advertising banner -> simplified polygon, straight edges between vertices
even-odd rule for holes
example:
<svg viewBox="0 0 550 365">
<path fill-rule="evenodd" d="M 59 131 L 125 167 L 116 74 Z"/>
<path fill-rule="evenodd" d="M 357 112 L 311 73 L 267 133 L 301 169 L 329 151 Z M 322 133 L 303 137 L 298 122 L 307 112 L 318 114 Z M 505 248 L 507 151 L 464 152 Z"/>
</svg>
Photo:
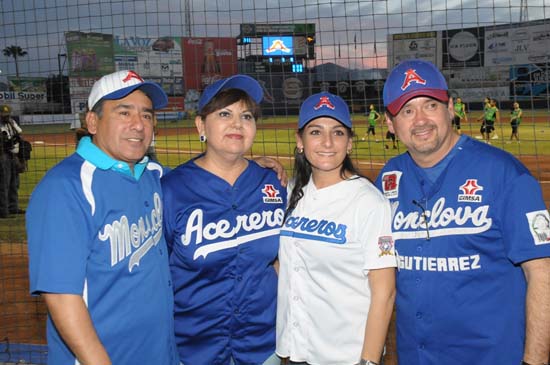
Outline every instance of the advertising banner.
<svg viewBox="0 0 550 365">
<path fill-rule="evenodd" d="M 183 76 L 182 55 L 181 38 L 177 37 L 163 37 L 159 38 L 143 37 L 130 37 L 114 36 L 113 40 L 114 54 L 114 61 L 117 70 L 134 70 L 145 79 L 151 80 L 160 84 L 169 96 L 183 96 Z"/>
<path fill-rule="evenodd" d="M 73 113 L 81 113 L 87 111 L 87 101 L 92 87 L 96 80 L 100 79 L 100 75 L 96 77 L 70 77 L 69 81 L 71 97 L 71 109 Z"/>
<path fill-rule="evenodd" d="M 437 65 L 437 32 L 433 31 L 429 32 L 420 32 L 390 35 L 392 38 L 390 52 L 392 62 L 387 63 L 390 68 L 405 60 L 410 59 L 422 59 L 433 63 Z"/>
<path fill-rule="evenodd" d="M 550 63 L 543 64 L 531 64 L 517 65 L 510 67 L 510 78 L 511 82 L 510 86 L 512 95 L 517 99 L 532 99 L 541 98 L 546 99 L 550 90 Z"/>
<path fill-rule="evenodd" d="M 65 32 L 65 36 L 67 51 L 67 55 L 69 63 L 69 76 L 80 77 L 95 77 L 114 72 L 113 51 L 113 36 L 108 34 L 75 32 Z"/>
<path fill-rule="evenodd" d="M 500 101 L 504 101 L 510 99 L 510 92 L 508 86 L 504 86 L 500 87 L 484 87 L 472 88 L 454 89 L 449 92 L 453 98 L 461 97 L 462 101 L 466 103 L 473 103 L 478 102 L 481 109 L 483 104 L 483 100 L 487 97 Z"/>
<path fill-rule="evenodd" d="M 314 36 L 316 31 L 315 28 L 315 23 L 290 24 L 264 23 L 245 23 L 240 25 L 240 37 L 256 37 L 270 35 L 307 35 Z"/>
<path fill-rule="evenodd" d="M 196 104 L 201 93 L 204 88 L 209 85 L 220 79 L 237 73 L 237 46 L 235 38 L 182 38 L 183 65 L 185 98 L 185 103 L 186 109 L 196 109 Z"/>
<path fill-rule="evenodd" d="M 550 48 L 550 23 L 538 22 L 534 22 L 527 24 L 522 24 L 506 25 L 487 28 L 485 34 L 485 65 L 489 66 L 500 65 L 514 65 L 534 63 L 550 62 L 550 54 L 548 51 Z"/>
<path fill-rule="evenodd" d="M 448 82 L 449 89 L 469 88 L 508 86 L 510 81 L 510 72 L 508 66 L 495 66 L 493 67 L 482 67 L 462 68 L 444 69 L 442 72 Z"/>
<path fill-rule="evenodd" d="M 42 111 L 47 103 L 47 95 L 46 78 L 38 77 L 2 77 L 0 80 L 0 104 L 8 105 L 11 108 L 14 115 L 20 115 L 23 111 L 30 112 L 35 112 Z"/>
<path fill-rule="evenodd" d="M 262 114 L 267 115 L 288 114 L 297 113 L 303 100 L 309 96 L 308 89 L 309 82 L 308 79 L 308 74 L 303 73 L 293 75 L 280 73 L 264 74 L 259 74 L 256 78 L 264 90 L 264 98 L 261 104 L 262 108 Z"/>
<path fill-rule="evenodd" d="M 449 30 L 442 31 L 442 43 L 443 47 L 442 60 L 442 64 L 443 68 L 456 67 L 478 67 L 483 66 L 483 60 L 482 53 L 484 49 L 484 28 L 477 28 Z"/>
</svg>

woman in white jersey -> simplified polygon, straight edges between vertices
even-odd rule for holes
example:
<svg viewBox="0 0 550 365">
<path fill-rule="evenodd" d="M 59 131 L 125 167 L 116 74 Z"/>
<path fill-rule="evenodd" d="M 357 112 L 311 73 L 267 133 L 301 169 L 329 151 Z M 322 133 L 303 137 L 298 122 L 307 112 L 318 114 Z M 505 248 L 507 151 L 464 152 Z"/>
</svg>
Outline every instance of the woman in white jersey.
<svg viewBox="0 0 550 365">
<path fill-rule="evenodd" d="M 279 253 L 280 267 L 278 290 L 276 353 L 290 364 L 333 365 L 380 364 L 395 297 L 395 272 L 396 260 L 391 232 L 391 213 L 390 204 L 368 179 L 361 176 L 349 157 L 352 147 L 352 124 L 347 104 L 338 96 L 324 92 L 308 97 L 301 106 L 297 133 L 293 184 L 289 186 L 289 202 L 282 229 Z"/>
</svg>

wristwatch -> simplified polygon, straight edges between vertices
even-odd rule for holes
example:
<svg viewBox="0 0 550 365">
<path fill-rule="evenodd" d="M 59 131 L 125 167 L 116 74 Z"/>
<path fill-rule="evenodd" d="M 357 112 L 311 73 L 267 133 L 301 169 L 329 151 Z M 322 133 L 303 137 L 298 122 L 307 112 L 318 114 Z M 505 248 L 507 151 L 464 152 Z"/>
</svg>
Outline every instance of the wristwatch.
<svg viewBox="0 0 550 365">
<path fill-rule="evenodd" d="M 379 364 L 373 361 L 364 359 L 361 359 L 359 365 L 379 365 Z"/>
</svg>

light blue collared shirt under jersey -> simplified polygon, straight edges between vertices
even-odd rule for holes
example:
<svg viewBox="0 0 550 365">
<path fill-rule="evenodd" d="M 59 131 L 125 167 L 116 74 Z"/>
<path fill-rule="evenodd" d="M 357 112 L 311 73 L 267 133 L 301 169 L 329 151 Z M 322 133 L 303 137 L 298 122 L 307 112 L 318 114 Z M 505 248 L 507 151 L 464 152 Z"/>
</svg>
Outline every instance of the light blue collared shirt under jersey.
<svg viewBox="0 0 550 365">
<path fill-rule="evenodd" d="M 143 159 L 135 164 L 133 173 L 127 162 L 121 161 L 114 159 L 108 155 L 102 150 L 94 144 L 89 136 L 85 136 L 80 141 L 77 148 L 76 153 L 102 170 L 108 170 L 110 169 L 135 178 L 137 180 L 139 180 L 145 169 L 149 160 L 148 156 L 144 156 Z"/>
</svg>

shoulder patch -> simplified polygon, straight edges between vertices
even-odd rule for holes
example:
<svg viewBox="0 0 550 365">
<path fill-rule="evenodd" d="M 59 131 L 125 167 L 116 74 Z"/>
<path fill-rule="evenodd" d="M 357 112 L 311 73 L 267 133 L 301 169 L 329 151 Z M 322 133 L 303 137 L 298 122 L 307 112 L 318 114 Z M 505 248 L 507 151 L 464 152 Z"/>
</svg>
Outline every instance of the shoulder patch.
<svg viewBox="0 0 550 365">
<path fill-rule="evenodd" d="M 394 256 L 393 250 L 394 248 L 394 242 L 392 236 L 380 236 L 378 240 L 378 244 L 380 251 L 379 257 L 386 255 Z"/>
<path fill-rule="evenodd" d="M 526 213 L 530 231 L 533 237 L 535 245 L 550 244 L 550 216 L 548 210 L 541 210 L 537 211 Z"/>
<path fill-rule="evenodd" d="M 383 174 L 381 179 L 382 183 L 382 188 L 384 195 L 388 198 L 398 198 L 399 182 L 403 172 L 399 171 L 388 171 Z"/>
</svg>

